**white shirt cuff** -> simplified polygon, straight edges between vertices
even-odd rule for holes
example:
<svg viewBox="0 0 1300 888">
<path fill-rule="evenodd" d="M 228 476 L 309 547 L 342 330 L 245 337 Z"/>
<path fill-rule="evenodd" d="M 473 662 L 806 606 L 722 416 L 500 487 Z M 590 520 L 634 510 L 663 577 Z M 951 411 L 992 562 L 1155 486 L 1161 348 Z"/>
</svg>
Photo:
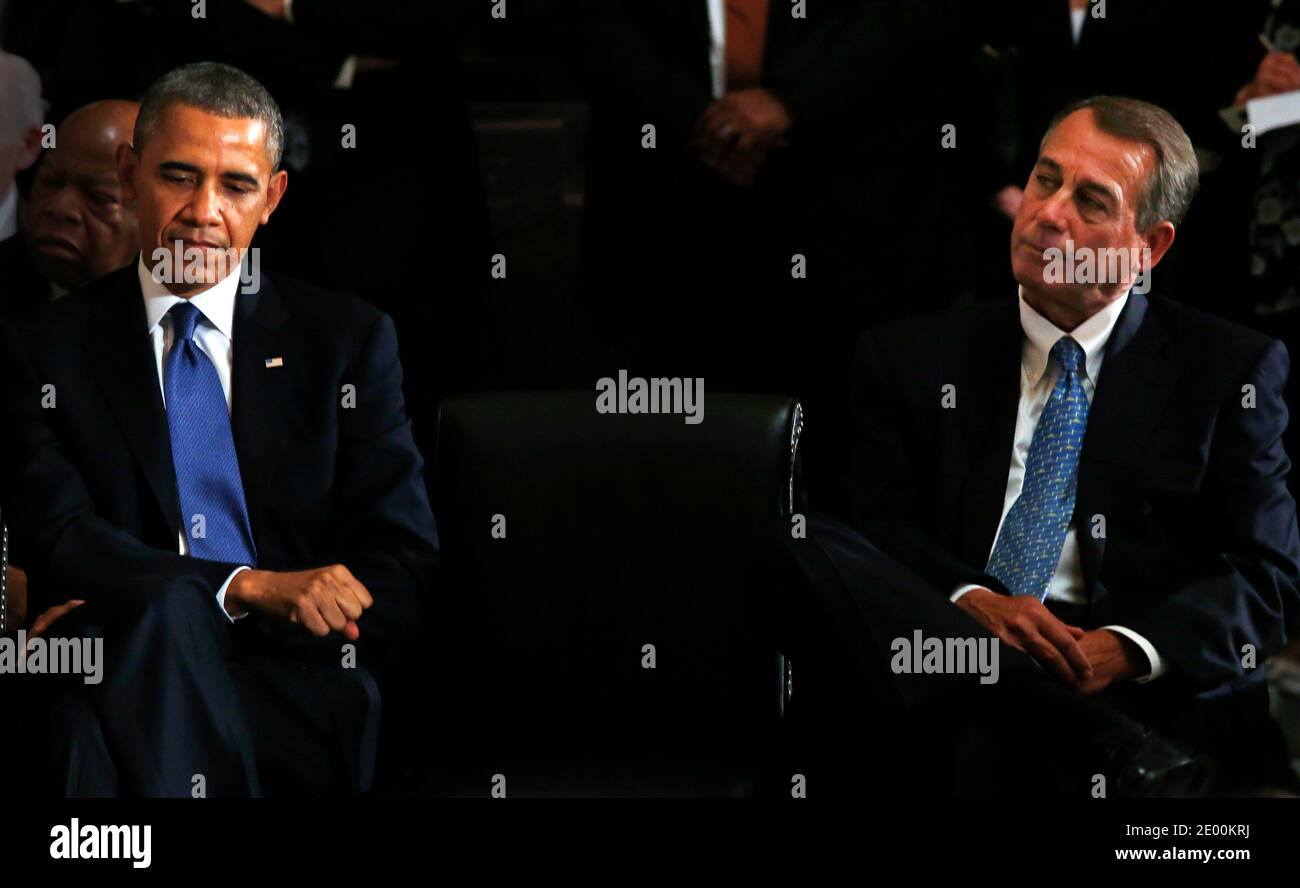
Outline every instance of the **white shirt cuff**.
<svg viewBox="0 0 1300 888">
<path fill-rule="evenodd" d="M 950 595 L 950 601 L 956 603 L 963 595 L 974 589 L 987 588 L 978 584 L 964 584 L 957 587 Z"/>
<path fill-rule="evenodd" d="M 225 598 L 228 587 L 236 575 L 243 571 L 251 570 L 250 566 L 239 566 L 229 575 L 216 594 L 216 601 L 221 612 L 232 624 L 235 620 L 242 619 L 248 615 L 247 611 L 237 616 L 233 616 L 225 609 Z"/>
<path fill-rule="evenodd" d="M 284 15 L 285 21 L 292 24 L 294 22 L 293 13 L 293 0 L 285 0 L 284 11 Z"/>
<path fill-rule="evenodd" d="M 1154 647 L 1147 639 L 1138 633 L 1126 627 L 1115 625 L 1108 625 L 1101 628 L 1113 631 L 1127 637 L 1139 646 L 1146 655 L 1150 665 L 1150 673 L 1134 680 L 1138 683 L 1145 683 L 1161 676 L 1167 671 L 1167 666 Z"/>
</svg>

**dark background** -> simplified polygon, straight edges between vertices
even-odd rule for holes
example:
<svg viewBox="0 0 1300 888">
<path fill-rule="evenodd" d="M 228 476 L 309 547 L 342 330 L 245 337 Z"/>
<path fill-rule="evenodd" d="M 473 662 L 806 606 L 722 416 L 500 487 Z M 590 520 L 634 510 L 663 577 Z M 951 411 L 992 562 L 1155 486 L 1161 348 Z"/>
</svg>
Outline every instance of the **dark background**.
<svg viewBox="0 0 1300 888">
<path fill-rule="evenodd" d="M 809 0 L 806 38 L 767 48 L 769 74 L 800 104 L 790 147 L 768 161 L 752 189 L 727 185 L 695 159 L 687 141 L 708 66 L 692 42 L 705 0 L 508 0 L 505 19 L 493 18 L 491 1 L 316 3 L 317 15 L 293 25 L 272 21 L 240 0 L 208 0 L 204 19 L 194 19 L 189 0 L 144 2 L 0 0 L 0 46 L 31 61 L 42 76 L 50 122 L 96 98 L 137 97 L 154 77 L 181 63 L 212 58 L 239 66 L 267 84 L 289 124 L 287 199 L 257 239 L 265 268 L 361 295 L 391 313 L 399 326 L 410 410 L 427 449 L 438 400 L 450 393 L 501 388 L 590 388 L 622 368 L 643 375 L 703 376 L 707 390 L 777 391 L 799 395 L 808 413 L 807 462 L 813 491 L 831 495 L 849 356 L 859 330 L 872 323 L 968 301 L 1014 295 L 1007 257 L 1010 223 L 988 205 L 997 188 L 1024 182 L 1046 120 L 1071 98 L 1101 92 L 1148 98 L 1176 113 L 1206 160 L 1202 190 L 1167 262 L 1155 275 L 1156 289 L 1294 341 L 1293 319 L 1255 313 L 1247 230 L 1260 163 L 1217 118 L 1258 65 L 1269 0 L 1203 7 L 1169 0 L 1111 1 L 1076 49 L 1063 28 L 1066 3 Z M 348 54 L 384 58 L 388 67 L 357 74 L 351 89 L 333 88 L 338 69 Z M 660 127 L 656 150 L 641 149 L 639 126 L 648 120 Z M 791 280 L 790 256 L 805 254 L 810 276 Z M 340 127 L 357 126 L 357 148 L 340 147 Z M 941 127 L 956 125 L 956 149 L 940 147 Z M 491 277 L 493 254 L 506 257 L 507 278 Z M 771 16 L 784 15 L 785 0 L 772 0 Z"/>
</svg>

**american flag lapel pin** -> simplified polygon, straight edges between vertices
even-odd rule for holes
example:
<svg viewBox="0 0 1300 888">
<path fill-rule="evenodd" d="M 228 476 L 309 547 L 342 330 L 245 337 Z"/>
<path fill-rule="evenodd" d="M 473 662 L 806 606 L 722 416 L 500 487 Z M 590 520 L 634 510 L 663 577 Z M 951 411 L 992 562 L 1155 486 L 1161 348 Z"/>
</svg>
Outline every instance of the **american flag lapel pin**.
<svg viewBox="0 0 1300 888">
<path fill-rule="evenodd" d="M 277 368 L 283 366 L 284 362 L 282 357 L 274 357 L 265 359 L 265 368 Z"/>
</svg>

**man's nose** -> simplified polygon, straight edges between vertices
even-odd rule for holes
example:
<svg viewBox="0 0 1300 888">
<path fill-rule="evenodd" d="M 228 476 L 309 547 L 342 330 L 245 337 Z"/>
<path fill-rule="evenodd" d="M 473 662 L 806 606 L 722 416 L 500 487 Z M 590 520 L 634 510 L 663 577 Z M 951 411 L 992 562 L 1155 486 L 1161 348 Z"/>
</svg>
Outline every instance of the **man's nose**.
<svg viewBox="0 0 1300 888">
<path fill-rule="evenodd" d="M 190 203 L 189 208 L 192 219 L 196 227 L 209 227 L 219 224 L 221 219 L 219 198 L 214 187 L 209 186 L 196 188 Z"/>
<path fill-rule="evenodd" d="M 38 216 L 43 214 L 53 221 L 61 225 L 67 224 L 76 225 L 80 223 L 82 212 L 82 203 L 76 194 L 74 188 L 64 187 L 56 190 L 44 199 L 34 215 Z"/>
<path fill-rule="evenodd" d="M 1069 228 L 1069 217 L 1072 211 L 1072 201 L 1069 192 L 1061 188 L 1042 203 L 1037 214 L 1037 221 L 1044 227 L 1057 232 L 1066 232 Z"/>
</svg>

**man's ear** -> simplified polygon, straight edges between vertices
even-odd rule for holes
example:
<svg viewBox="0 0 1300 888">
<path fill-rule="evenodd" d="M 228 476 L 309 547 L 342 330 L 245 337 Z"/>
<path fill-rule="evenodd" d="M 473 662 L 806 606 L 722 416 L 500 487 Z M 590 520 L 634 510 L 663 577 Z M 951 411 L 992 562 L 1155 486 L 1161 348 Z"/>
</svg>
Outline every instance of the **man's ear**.
<svg viewBox="0 0 1300 888">
<path fill-rule="evenodd" d="M 1145 247 L 1149 250 L 1150 258 L 1149 265 L 1144 266 L 1144 271 L 1149 271 L 1155 267 L 1171 247 L 1175 239 L 1175 227 L 1172 222 L 1165 220 L 1155 225 L 1142 237 Z"/>
<path fill-rule="evenodd" d="M 40 127 L 30 127 L 24 131 L 18 152 L 16 170 L 20 171 L 25 170 L 32 166 L 40 156 L 42 148 L 42 131 Z"/>
<path fill-rule="evenodd" d="M 117 172 L 122 193 L 124 203 L 133 203 L 136 198 L 135 178 L 138 168 L 138 158 L 132 144 L 123 143 L 118 146 L 116 158 L 117 162 Z"/>
<path fill-rule="evenodd" d="M 287 182 L 288 178 L 286 170 L 281 169 L 272 174 L 268 182 L 266 204 L 262 215 L 260 224 L 266 224 L 282 198 L 287 188 Z"/>
</svg>

